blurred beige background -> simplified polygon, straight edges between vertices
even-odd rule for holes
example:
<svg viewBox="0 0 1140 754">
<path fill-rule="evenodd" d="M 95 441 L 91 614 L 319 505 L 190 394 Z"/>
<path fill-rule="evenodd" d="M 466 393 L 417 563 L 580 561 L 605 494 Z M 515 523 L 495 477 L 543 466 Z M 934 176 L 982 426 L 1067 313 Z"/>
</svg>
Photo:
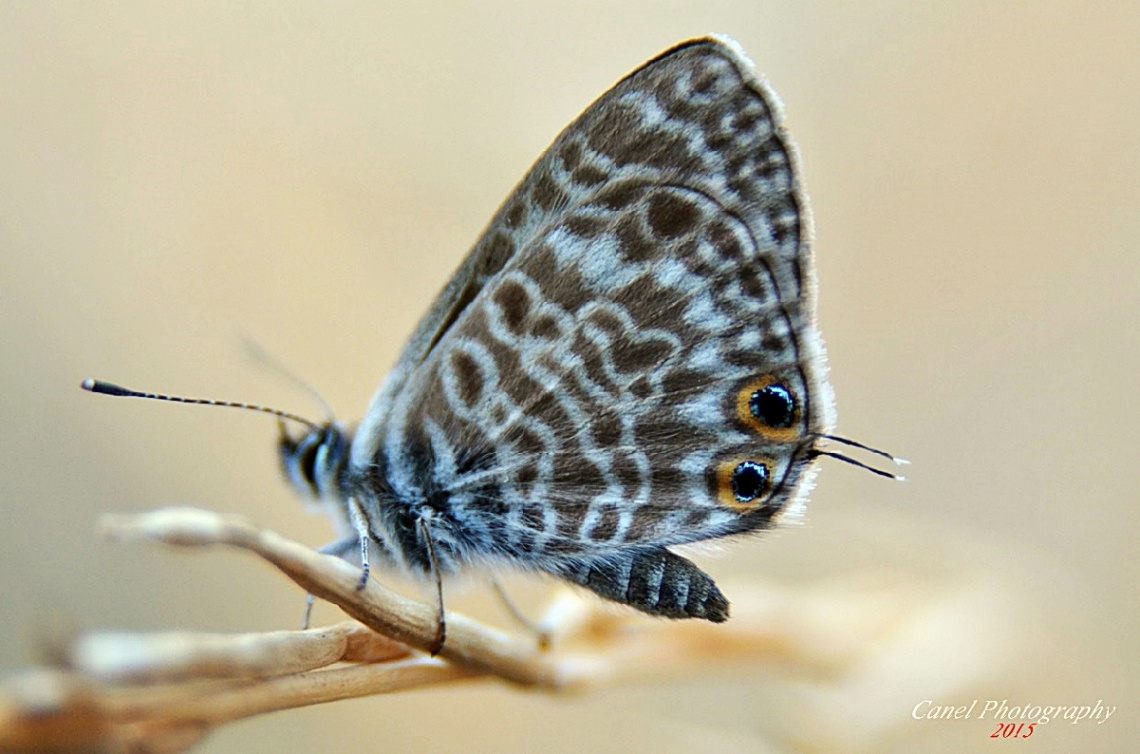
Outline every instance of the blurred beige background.
<svg viewBox="0 0 1140 754">
<path fill-rule="evenodd" d="M 295 627 L 303 604 L 297 590 L 257 562 L 225 552 L 190 554 L 98 541 L 93 526 L 99 514 L 183 503 L 240 513 L 315 546 L 331 538 L 327 523 L 304 513 L 277 476 L 273 424 L 256 416 L 105 399 L 81 393 L 77 383 L 90 374 L 140 388 L 262 402 L 318 416 L 305 396 L 248 363 L 239 339 L 250 334 L 320 389 L 343 418 L 357 419 L 415 322 L 509 190 L 565 123 L 626 72 L 678 41 L 713 30 L 735 36 L 780 93 L 800 148 L 816 221 L 822 328 L 828 343 L 843 433 L 912 458 L 908 483 L 896 486 L 835 462 L 825 465 L 805 526 L 746 542 L 705 565 L 719 578 L 766 577 L 788 587 L 873 572 L 936 591 L 960 583 L 992 589 L 1013 616 L 981 627 L 979 637 L 1006 647 L 958 686 L 918 657 L 892 671 L 906 694 L 873 713 L 827 695 L 846 679 L 796 679 L 794 669 L 740 668 L 678 683 L 629 685 L 566 700 L 478 685 L 276 714 L 221 731 L 201 751 L 769 751 L 797 745 L 950 751 L 993 746 L 989 721 L 913 721 L 911 707 L 926 697 L 949 705 L 993 698 L 1040 704 L 1113 704 L 1119 709 L 1106 724 L 1055 722 L 1037 729 L 1034 750 L 1122 750 L 1137 737 L 1137 535 L 1140 267 L 1140 12 L 1126 3 L 761 3 L 488 3 L 471 4 L 367 2 L 293 5 L 8 3 L 0 5 L 0 392 L 5 441 L 0 458 L 0 670 L 34 662 L 38 635 L 67 627 L 238 630 Z M 969 658 L 974 641 L 940 647 L 952 665 Z M 485 610 L 478 590 L 455 605 Z"/>
</svg>

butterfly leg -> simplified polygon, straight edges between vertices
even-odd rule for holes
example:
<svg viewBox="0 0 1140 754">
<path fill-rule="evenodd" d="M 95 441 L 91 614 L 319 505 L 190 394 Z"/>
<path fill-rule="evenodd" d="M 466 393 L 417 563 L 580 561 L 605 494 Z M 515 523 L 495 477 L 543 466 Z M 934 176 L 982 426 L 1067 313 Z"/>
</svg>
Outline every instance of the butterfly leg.
<svg viewBox="0 0 1140 754">
<path fill-rule="evenodd" d="M 354 536 L 347 538 L 335 541 L 319 548 L 318 552 L 322 554 L 334 556 L 343 559 L 347 559 L 347 553 L 358 546 L 358 537 Z M 315 597 L 310 592 L 306 597 L 306 603 L 304 615 L 302 623 L 302 630 L 306 630 L 310 627 L 311 621 L 311 617 L 315 604 Z"/>
<path fill-rule="evenodd" d="M 613 552 L 604 556 L 572 560 L 559 574 L 607 599 L 631 606 L 649 614 L 672 618 L 702 618 L 718 624 L 728 619 L 729 603 L 711 578 L 690 561 L 664 548 Z"/>
<path fill-rule="evenodd" d="M 438 610 L 436 635 L 429 651 L 430 655 L 434 657 L 442 650 L 446 640 L 446 620 L 443 593 L 442 577 L 438 563 L 434 540 L 430 530 L 430 518 L 421 517 L 416 520 L 420 535 L 426 543 L 430 567 L 436 585 Z"/>
<path fill-rule="evenodd" d="M 369 550 L 369 541 L 371 537 L 366 518 L 355 499 L 348 499 L 348 505 L 351 524 L 357 536 L 357 540 L 360 548 L 360 554 L 362 574 L 356 589 L 361 592 L 366 586 L 370 573 Z"/>
<path fill-rule="evenodd" d="M 551 647 L 552 641 L 550 632 L 528 618 L 514 603 L 507 594 L 498 579 L 492 578 L 491 583 L 496 595 L 510 616 L 521 626 L 535 635 L 539 649 L 546 650 Z"/>
</svg>

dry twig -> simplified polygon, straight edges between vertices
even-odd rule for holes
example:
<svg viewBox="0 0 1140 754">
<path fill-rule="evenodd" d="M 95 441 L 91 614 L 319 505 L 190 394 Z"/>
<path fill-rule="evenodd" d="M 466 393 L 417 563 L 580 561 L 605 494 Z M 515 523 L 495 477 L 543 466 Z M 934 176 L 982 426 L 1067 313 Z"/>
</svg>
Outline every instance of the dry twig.
<svg viewBox="0 0 1140 754">
<path fill-rule="evenodd" d="M 923 594 L 911 586 L 836 587 L 792 591 L 733 584 L 734 618 L 723 626 L 654 620 L 608 609 L 566 590 L 548 608 L 540 625 L 554 633 L 557 645 L 553 651 L 540 651 L 533 636 L 514 637 L 449 611 L 447 643 L 437 659 L 424 654 L 434 643 L 436 608 L 404 598 L 372 579 L 359 590 L 359 569 L 236 518 L 195 509 L 177 508 L 133 516 L 109 516 L 103 522 L 104 533 L 116 539 L 151 540 L 184 547 L 226 545 L 249 551 L 274 565 L 308 592 L 337 604 L 355 620 L 319 629 L 234 635 L 175 633 L 153 635 L 99 633 L 83 637 L 68 650 L 63 668 L 30 670 L 0 686 L 0 750 L 38 751 L 91 750 L 169 752 L 186 750 L 216 726 L 265 712 L 492 676 L 519 685 L 559 691 L 634 677 L 676 675 L 723 662 L 780 664 L 817 677 L 841 674 L 864 661 L 872 647 L 880 647 L 909 622 L 920 620 Z"/>
</svg>

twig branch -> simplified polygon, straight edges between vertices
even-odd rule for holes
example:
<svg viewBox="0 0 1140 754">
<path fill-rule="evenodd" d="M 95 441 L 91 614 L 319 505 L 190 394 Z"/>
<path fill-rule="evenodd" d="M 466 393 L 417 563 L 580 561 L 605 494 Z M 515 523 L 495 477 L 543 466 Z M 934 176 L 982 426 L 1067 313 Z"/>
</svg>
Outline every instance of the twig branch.
<svg viewBox="0 0 1140 754">
<path fill-rule="evenodd" d="M 230 635 L 179 632 L 147 635 L 111 633 L 84 635 L 62 654 L 64 667 L 32 669 L 0 685 L 0 751 L 127 750 L 145 752 L 182 752 L 221 724 L 266 712 L 434 685 L 495 677 L 523 686 L 558 691 L 632 678 L 676 676 L 714 667 L 774 664 L 814 678 L 840 678 L 873 664 L 874 655 L 896 651 L 897 637 L 945 608 L 946 596 L 898 583 L 785 588 L 732 584 L 733 619 L 724 625 L 663 621 L 609 608 L 566 589 L 555 598 L 539 624 L 555 635 L 555 650 L 539 651 L 533 636 L 514 637 L 449 611 L 448 639 L 439 659 L 424 655 L 435 639 L 435 608 L 394 594 L 374 578 L 359 590 L 359 569 L 236 518 L 194 509 L 167 509 L 140 515 L 107 517 L 102 524 L 105 534 L 119 540 L 150 540 L 183 547 L 230 546 L 249 551 L 274 565 L 304 589 L 334 603 L 356 620 L 318 629 Z M 965 600 L 955 633 L 985 613 L 973 607 L 987 602 L 969 589 L 953 599 Z"/>
<path fill-rule="evenodd" d="M 237 517 L 223 516 L 198 509 L 172 508 L 135 516 L 107 516 L 102 525 L 104 533 L 116 539 L 148 539 L 181 546 L 227 545 L 250 551 L 270 562 L 309 593 L 339 605 L 346 613 L 378 632 L 415 649 L 428 652 L 435 642 L 437 609 L 394 593 L 372 578 L 361 590 L 359 569 L 335 557 L 323 555 L 268 530 L 260 529 Z M 439 655 L 471 674 L 491 674 L 519 684 L 556 689 L 578 682 L 569 668 L 556 664 L 533 645 L 526 644 L 456 613 L 448 613 L 448 640 Z"/>
</svg>

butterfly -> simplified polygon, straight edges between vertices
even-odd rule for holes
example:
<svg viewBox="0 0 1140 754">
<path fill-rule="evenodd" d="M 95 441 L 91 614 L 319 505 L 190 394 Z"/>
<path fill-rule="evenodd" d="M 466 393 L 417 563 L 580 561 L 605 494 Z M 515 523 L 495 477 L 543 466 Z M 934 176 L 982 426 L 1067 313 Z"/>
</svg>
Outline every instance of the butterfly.
<svg viewBox="0 0 1140 754">
<path fill-rule="evenodd" d="M 343 555 L 357 547 L 367 572 L 369 560 L 435 581 L 440 591 L 440 647 L 443 641 L 442 577 L 481 565 L 548 574 L 652 615 L 723 622 L 730 604 L 709 575 L 672 548 L 770 528 L 780 517 L 800 512 L 822 454 L 864 465 L 822 446 L 830 439 L 886 455 L 830 434 L 835 420 L 822 340 L 815 324 L 815 285 L 808 211 L 794 149 L 783 126 L 779 101 L 733 40 L 712 36 L 682 43 L 641 66 L 610 89 L 563 131 L 512 193 L 417 327 L 355 432 L 332 420 L 296 438 L 283 430 L 278 445 L 285 474 L 300 493 L 323 502 L 349 536 L 327 550 Z"/>
</svg>

